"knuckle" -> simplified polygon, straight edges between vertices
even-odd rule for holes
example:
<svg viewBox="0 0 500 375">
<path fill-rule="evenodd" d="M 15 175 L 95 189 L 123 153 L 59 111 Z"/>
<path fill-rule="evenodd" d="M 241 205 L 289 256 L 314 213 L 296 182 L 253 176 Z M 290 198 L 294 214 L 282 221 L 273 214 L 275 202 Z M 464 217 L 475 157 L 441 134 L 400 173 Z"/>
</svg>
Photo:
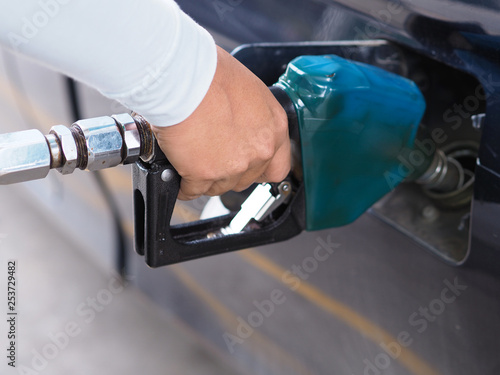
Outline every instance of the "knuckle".
<svg viewBox="0 0 500 375">
<path fill-rule="evenodd" d="M 269 178 L 270 182 L 280 182 L 284 180 L 287 176 L 289 172 L 289 166 L 283 164 L 279 166 L 274 168 L 273 168 L 272 172 L 268 174 L 267 172 L 266 175 Z"/>
<path fill-rule="evenodd" d="M 263 161 L 268 161 L 272 159 L 275 153 L 275 147 L 274 142 L 273 142 L 269 140 L 265 142 L 264 142 L 260 145 L 259 152 L 259 159 Z"/>
<path fill-rule="evenodd" d="M 247 160 L 243 158 L 237 160 L 233 160 L 231 164 L 232 164 L 229 170 L 229 174 L 225 177 L 229 180 L 231 174 L 231 176 L 237 176 L 245 173 L 249 168 L 249 164 Z"/>
</svg>

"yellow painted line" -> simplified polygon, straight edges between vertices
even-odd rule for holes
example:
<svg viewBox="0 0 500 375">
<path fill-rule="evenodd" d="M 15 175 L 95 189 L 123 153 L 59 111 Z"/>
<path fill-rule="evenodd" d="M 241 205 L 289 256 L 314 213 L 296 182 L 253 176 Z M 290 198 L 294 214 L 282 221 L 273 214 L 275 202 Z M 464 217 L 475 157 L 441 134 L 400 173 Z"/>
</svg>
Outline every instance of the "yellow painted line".
<svg viewBox="0 0 500 375">
<path fill-rule="evenodd" d="M 360 314 L 342 303 L 332 298 L 307 282 L 301 280 L 300 286 L 294 291 L 299 295 L 330 314 L 334 315 L 338 319 L 378 345 L 382 343 L 398 342 L 395 337 Z M 253 250 L 238 252 L 246 261 L 275 279 L 279 282 L 284 284 L 282 277 L 287 271 L 266 257 Z M 439 373 L 423 360 L 407 348 L 401 346 L 401 354 L 395 359 L 415 375 L 438 375 Z"/>
<path fill-rule="evenodd" d="M 133 221 L 127 220 L 128 221 L 124 222 L 124 229 L 126 233 L 130 238 L 134 238 L 134 225 Z"/>
<path fill-rule="evenodd" d="M 218 300 L 212 297 L 190 274 L 184 269 L 179 265 L 173 265 L 168 268 L 174 272 L 178 279 L 182 281 L 185 286 L 205 303 L 220 317 L 222 321 L 226 323 L 230 321 L 236 321 L 235 316 L 229 309 Z"/>
<path fill-rule="evenodd" d="M 172 265 L 168 267 L 182 283 L 188 289 L 198 298 L 204 302 L 219 318 L 226 328 L 230 329 L 234 329 L 237 324 L 237 315 L 229 309 L 203 287 L 180 265 Z M 306 375 L 313 375 L 304 365 L 264 335 L 256 330 L 248 339 L 254 349 L 268 353 L 269 357 L 280 360 L 295 371 L 295 373 Z M 182 204 L 177 204 L 174 210 L 174 215 L 178 215 L 183 220 L 193 220 L 197 218 L 190 210 L 182 211 Z M 126 233 L 133 238 L 134 230 L 132 221 L 126 221 L 125 226 Z"/>
<path fill-rule="evenodd" d="M 296 292 L 319 307 L 335 316 L 374 342 L 378 345 L 382 342 L 398 342 L 395 338 L 387 332 L 345 305 L 335 300 L 311 285 L 302 281 Z M 0 93 L 4 99 L 14 105 L 20 106 L 20 109 L 34 119 L 32 120 L 45 130 L 59 122 L 27 98 L 13 86 L 0 77 Z M 247 261 L 282 283 L 281 276 L 287 271 L 275 264 L 267 258 L 255 252 L 238 252 Z M 411 351 L 401 346 L 401 353 L 397 360 L 416 375 L 435 375 L 439 374 Z M 106 178 L 114 186 L 130 189 L 130 177 L 126 177 L 122 171 L 112 169 L 106 172 Z M 176 214 L 185 220 L 192 220 L 196 214 L 186 206 L 180 206 Z M 95 196 L 93 200 L 79 188 L 74 190 L 87 201 L 91 201 L 95 206 Z M 219 309 L 224 306 L 220 304 L 220 306 L 210 305 L 220 314 L 227 314 Z M 127 222 L 126 229 L 129 234 L 133 232 L 132 226 Z M 213 298 L 212 304 L 219 301 Z"/>
<path fill-rule="evenodd" d="M 216 298 L 206 290 L 180 265 L 174 265 L 169 268 L 184 285 L 195 295 L 214 311 L 219 317 L 224 325 L 229 329 L 234 329 L 237 324 L 237 316 Z M 291 355 L 258 331 L 254 330 L 253 334 L 248 339 L 251 343 L 254 351 L 265 353 L 267 359 L 271 358 L 278 363 L 292 369 L 294 373 L 305 375 L 313 375 L 304 365 Z M 228 332 L 233 334 L 235 332 Z M 256 356 L 258 359 L 260 356 Z"/>
<path fill-rule="evenodd" d="M 324 310 L 372 341 L 378 346 L 383 343 L 397 342 L 397 338 L 393 336 L 388 332 L 349 307 L 342 303 L 332 298 L 312 285 L 301 280 L 301 284 L 295 292 L 310 302 Z M 245 251 L 239 251 L 238 254 L 249 263 L 272 277 L 282 283 L 282 276 L 287 271 L 266 257 L 258 253 L 255 250 L 249 249 Z M 401 352 L 397 359 L 400 363 L 415 375 L 439 375 L 439 372 L 433 368 L 409 349 L 401 346 Z M 200 296 L 213 310 L 225 320 L 230 319 L 231 313 L 216 299 L 207 295 L 207 293 L 202 291 L 202 287 L 193 280 L 189 285 L 190 290 L 194 291 L 196 295 Z M 177 204 L 173 215 L 178 215 L 184 220 L 192 221 L 198 217 L 186 207 Z M 133 233 L 131 222 L 127 228 Z"/>
<path fill-rule="evenodd" d="M 197 211 L 192 208 L 181 202 L 177 202 L 176 206 L 174 207 L 173 216 L 178 217 L 181 221 L 185 222 L 189 222 L 199 220 L 200 216 L 200 215 Z"/>
</svg>

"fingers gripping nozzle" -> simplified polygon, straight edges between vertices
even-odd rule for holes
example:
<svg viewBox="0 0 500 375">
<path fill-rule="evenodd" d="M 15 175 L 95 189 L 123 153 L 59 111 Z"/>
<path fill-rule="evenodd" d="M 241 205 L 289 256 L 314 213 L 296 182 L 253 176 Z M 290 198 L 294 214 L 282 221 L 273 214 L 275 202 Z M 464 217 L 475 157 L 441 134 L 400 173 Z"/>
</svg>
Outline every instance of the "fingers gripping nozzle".
<svg viewBox="0 0 500 375">
<path fill-rule="evenodd" d="M 151 127 L 145 119 L 138 115 L 132 115 L 126 113 L 118 115 L 99 117 L 77 121 L 69 128 L 62 125 L 53 126 L 48 134 L 44 135 L 38 130 L 22 131 L 0 135 L 0 184 L 9 184 L 43 178 L 47 175 L 50 169 L 56 169 L 63 174 L 69 174 L 78 169 L 93 171 L 107 168 L 122 164 L 131 164 L 140 158 L 147 160 L 152 157 L 154 139 Z"/>
</svg>

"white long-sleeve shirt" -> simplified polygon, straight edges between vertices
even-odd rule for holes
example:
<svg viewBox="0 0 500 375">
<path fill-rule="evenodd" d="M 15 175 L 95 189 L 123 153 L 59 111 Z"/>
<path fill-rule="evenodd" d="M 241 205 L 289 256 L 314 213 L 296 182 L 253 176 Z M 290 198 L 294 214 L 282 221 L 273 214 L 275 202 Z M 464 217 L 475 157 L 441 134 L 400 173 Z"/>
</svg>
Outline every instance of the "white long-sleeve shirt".
<svg viewBox="0 0 500 375">
<path fill-rule="evenodd" d="M 176 124 L 187 118 L 201 102 L 209 88 L 216 69 L 217 55 L 215 44 L 209 33 L 184 14 L 173 0 L 32 0 L 14 1 L 0 0 L 0 43 L 9 48 L 31 57 L 43 64 L 94 87 L 106 96 L 119 101 L 128 108 L 141 114 L 154 125 L 163 126 Z"/>
</svg>

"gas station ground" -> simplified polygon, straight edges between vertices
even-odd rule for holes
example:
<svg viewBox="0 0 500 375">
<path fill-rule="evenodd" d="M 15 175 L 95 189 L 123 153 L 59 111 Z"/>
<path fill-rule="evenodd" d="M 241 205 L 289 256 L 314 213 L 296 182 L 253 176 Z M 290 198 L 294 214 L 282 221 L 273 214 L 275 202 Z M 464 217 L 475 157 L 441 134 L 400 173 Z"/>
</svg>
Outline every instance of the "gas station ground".
<svg viewBox="0 0 500 375">
<path fill-rule="evenodd" d="M 0 295 L 0 344 L 3 350 L 8 344 L 7 303 L 8 261 L 16 261 L 16 286 L 15 369 L 8 366 L 9 360 L 2 354 L 0 361 L 0 374 L 73 374 L 119 374 L 124 375 L 153 374 L 197 374 L 210 375 L 239 374 L 236 370 L 201 343 L 198 337 L 174 317 L 158 307 L 133 286 L 123 287 L 116 276 L 105 271 L 78 249 L 78 245 L 60 233 L 46 217 L 40 214 L 15 186 L 3 186 L 0 196 L 0 287 L 2 291 Z"/>
</svg>

